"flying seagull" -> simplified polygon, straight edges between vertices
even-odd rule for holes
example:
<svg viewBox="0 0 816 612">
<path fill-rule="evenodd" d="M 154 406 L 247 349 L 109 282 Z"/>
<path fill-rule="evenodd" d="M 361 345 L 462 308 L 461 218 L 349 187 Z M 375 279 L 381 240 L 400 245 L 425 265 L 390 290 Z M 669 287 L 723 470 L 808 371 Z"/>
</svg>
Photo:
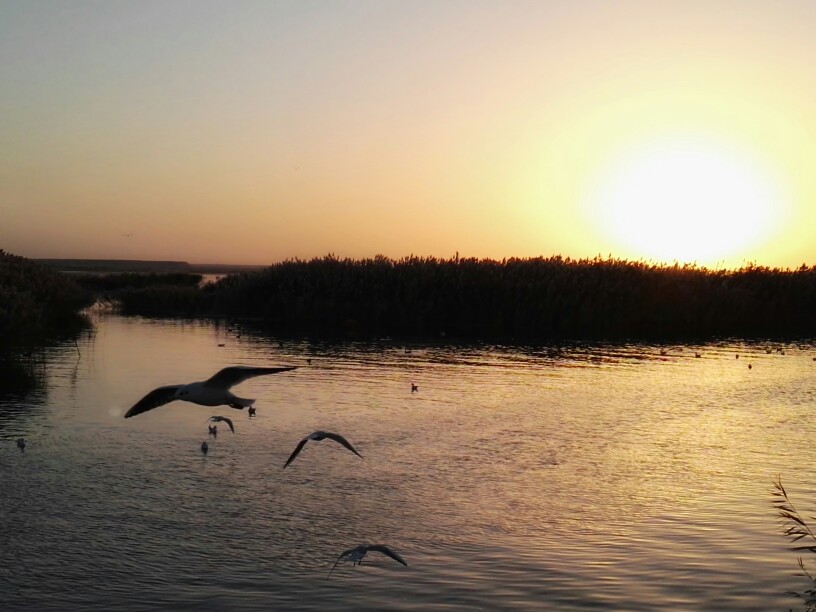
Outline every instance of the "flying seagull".
<svg viewBox="0 0 816 612">
<path fill-rule="evenodd" d="M 296 367 L 267 367 L 234 366 L 223 369 L 205 381 L 176 385 L 163 386 L 153 390 L 140 400 L 124 414 L 126 419 L 161 406 L 176 400 L 186 401 L 207 406 L 227 405 L 233 408 L 240 409 L 251 406 L 255 400 L 237 397 L 229 391 L 230 388 L 250 378 L 263 375 L 279 373 L 296 369 Z"/>
<path fill-rule="evenodd" d="M 230 428 L 233 434 L 234 432 L 234 426 L 232 420 L 226 417 L 222 416 L 212 416 L 207 420 L 214 422 L 225 422 Z M 217 426 L 213 426 L 214 429 Z"/>
<path fill-rule="evenodd" d="M 340 561 L 347 557 L 353 562 L 353 565 L 360 565 L 368 552 L 373 551 L 380 552 L 406 566 L 408 565 L 401 556 L 385 545 L 375 544 L 368 545 L 362 544 L 354 548 L 345 551 L 340 555 L 327 576 L 328 579 Z"/>
<path fill-rule="evenodd" d="M 284 469 L 295 459 L 305 445 L 310 440 L 321 441 L 327 438 L 331 439 L 339 443 L 358 456 L 362 458 L 362 457 L 350 443 L 342 436 L 336 433 L 321 431 L 315 431 L 302 439 L 285 463 Z"/>
</svg>

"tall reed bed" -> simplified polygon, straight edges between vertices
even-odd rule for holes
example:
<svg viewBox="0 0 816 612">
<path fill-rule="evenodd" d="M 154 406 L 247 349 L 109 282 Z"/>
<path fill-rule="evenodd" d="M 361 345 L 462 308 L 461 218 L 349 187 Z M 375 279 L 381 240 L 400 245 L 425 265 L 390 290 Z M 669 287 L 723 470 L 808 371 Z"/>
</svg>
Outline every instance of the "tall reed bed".
<svg viewBox="0 0 816 612">
<path fill-rule="evenodd" d="M 82 324 L 77 312 L 93 303 L 93 296 L 64 274 L 45 266 L 0 250 L 0 348 L 23 342 L 31 342 L 42 336 L 80 328 Z"/>
<path fill-rule="evenodd" d="M 395 260 L 380 256 L 369 259 L 341 259 L 331 255 L 306 261 L 296 259 L 274 264 L 260 271 L 228 276 L 199 290 L 155 292 L 147 299 L 123 300 L 126 311 L 253 317 L 278 332 L 326 335 L 385 335 L 517 340 L 610 339 L 676 340 L 717 337 L 799 337 L 816 335 L 816 267 L 782 270 L 750 265 L 738 270 L 711 270 L 691 265 L 669 266 L 615 259 L 515 258 L 500 260 L 461 258 L 442 259 L 412 256 Z"/>
<path fill-rule="evenodd" d="M 123 272 L 125 273 L 113 273 L 91 274 L 86 273 L 76 274 L 72 277 L 80 286 L 99 295 L 113 295 L 121 291 L 131 291 L 156 286 L 197 287 L 204 277 L 200 274 L 192 273 L 145 273 Z"/>
</svg>

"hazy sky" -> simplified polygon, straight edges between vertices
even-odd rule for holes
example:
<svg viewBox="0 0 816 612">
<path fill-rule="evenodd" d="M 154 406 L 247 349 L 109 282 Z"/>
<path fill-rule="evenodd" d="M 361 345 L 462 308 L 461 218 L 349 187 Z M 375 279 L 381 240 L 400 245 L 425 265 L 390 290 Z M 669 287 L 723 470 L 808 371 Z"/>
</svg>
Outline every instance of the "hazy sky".
<svg viewBox="0 0 816 612">
<path fill-rule="evenodd" d="M 809 0 L 682 1 L 416 1 L 110 2 L 0 1 L 0 249 L 31 257 L 175 259 L 193 262 L 260 263 L 333 254 L 351 257 L 420 255 L 493 257 L 553 255 L 695 260 L 703 264 L 737 266 L 746 261 L 775 266 L 816 265 L 816 2 Z"/>
</svg>

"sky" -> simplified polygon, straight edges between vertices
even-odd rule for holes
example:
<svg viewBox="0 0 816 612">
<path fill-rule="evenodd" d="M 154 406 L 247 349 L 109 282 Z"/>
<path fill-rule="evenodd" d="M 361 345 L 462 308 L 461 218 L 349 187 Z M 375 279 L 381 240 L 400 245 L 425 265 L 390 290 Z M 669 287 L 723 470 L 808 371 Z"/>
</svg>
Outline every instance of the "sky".
<svg viewBox="0 0 816 612">
<path fill-rule="evenodd" d="M 331 1 L 0 1 L 0 249 L 27 257 L 185 260 L 194 263 L 266 264 L 297 257 L 450 256 L 489 258 L 552 256 L 605 257 L 734 268 L 750 263 L 782 268 L 816 264 L 816 36 L 816 3 L 810 0 L 558 1 L 413 0 Z"/>
</svg>

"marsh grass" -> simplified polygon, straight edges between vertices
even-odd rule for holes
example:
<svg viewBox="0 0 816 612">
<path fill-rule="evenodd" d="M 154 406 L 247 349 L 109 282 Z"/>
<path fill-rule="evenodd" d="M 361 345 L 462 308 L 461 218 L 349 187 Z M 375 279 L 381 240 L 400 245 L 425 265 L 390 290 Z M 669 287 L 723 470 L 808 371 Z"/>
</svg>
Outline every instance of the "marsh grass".
<svg viewBox="0 0 816 612">
<path fill-rule="evenodd" d="M 196 287 L 201 283 L 203 275 L 195 273 L 145 273 L 126 272 L 122 273 L 90 274 L 76 274 L 71 277 L 81 286 L 98 295 L 115 294 L 120 291 L 129 291 L 157 286 L 180 287 Z"/>
<path fill-rule="evenodd" d="M 784 535 L 791 539 L 792 550 L 799 552 L 805 551 L 816 554 L 816 536 L 807 521 L 816 521 L 815 516 L 805 517 L 795 507 L 783 485 L 780 476 L 773 483 L 774 487 L 773 496 L 773 504 L 779 516 L 783 521 L 782 526 Z M 810 581 L 811 587 L 801 593 L 793 592 L 792 594 L 802 599 L 808 612 L 816 612 L 816 579 L 807 569 L 803 558 L 799 556 L 797 560 L 800 571 L 797 575 L 805 577 Z"/>
<path fill-rule="evenodd" d="M 93 303 L 93 296 L 64 274 L 28 259 L 10 254 L 0 250 L 0 350 L 27 344 L 36 344 L 44 338 L 80 332 L 87 324 L 87 320 L 80 315 L 80 311 Z"/>
<path fill-rule="evenodd" d="M 396 260 L 381 256 L 369 259 L 342 259 L 331 255 L 306 261 L 289 259 L 258 271 L 231 275 L 200 288 L 154 287 L 150 292 L 122 294 L 124 311 L 136 314 L 202 315 L 212 317 L 242 317 L 262 321 L 271 332 L 322 337 L 395 337 L 525 341 L 604 340 L 688 341 L 724 337 L 761 338 L 816 337 L 816 267 L 782 270 L 750 265 L 738 270 L 710 270 L 692 265 L 661 265 L 608 258 L 574 260 L 560 257 L 502 259 L 407 257 Z"/>
<path fill-rule="evenodd" d="M 134 314 L 157 315 L 165 314 L 191 316 L 203 314 L 202 295 L 198 290 L 203 277 L 200 273 L 129 273 L 93 274 L 83 274 L 74 276 L 78 283 L 93 294 L 97 300 L 116 304 L 120 307 L 123 314 Z"/>
</svg>

